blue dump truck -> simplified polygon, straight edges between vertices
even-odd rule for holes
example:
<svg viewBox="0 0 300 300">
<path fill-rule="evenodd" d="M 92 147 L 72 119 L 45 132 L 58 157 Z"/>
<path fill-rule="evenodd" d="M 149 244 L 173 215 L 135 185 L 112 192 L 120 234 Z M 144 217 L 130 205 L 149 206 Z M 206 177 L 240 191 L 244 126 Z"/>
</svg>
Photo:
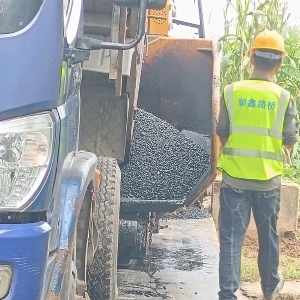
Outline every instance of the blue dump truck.
<svg viewBox="0 0 300 300">
<path fill-rule="evenodd" d="M 153 0 L 0 0 L 0 263 L 0 300 L 42 300 L 117 299 L 117 267 L 132 257 L 145 257 L 147 246 L 160 218 L 167 212 L 191 205 L 200 198 L 214 180 L 218 145 L 214 133 L 214 117 L 217 113 L 219 73 L 216 47 L 212 40 L 204 38 L 202 25 L 187 24 L 199 29 L 200 39 L 173 39 L 168 37 L 172 23 L 173 1 Z M 122 183 L 120 169 L 125 168 L 131 157 L 131 147 L 138 108 L 143 109 L 199 143 L 206 142 L 209 165 L 183 198 L 169 199 L 121 196 Z"/>
</svg>

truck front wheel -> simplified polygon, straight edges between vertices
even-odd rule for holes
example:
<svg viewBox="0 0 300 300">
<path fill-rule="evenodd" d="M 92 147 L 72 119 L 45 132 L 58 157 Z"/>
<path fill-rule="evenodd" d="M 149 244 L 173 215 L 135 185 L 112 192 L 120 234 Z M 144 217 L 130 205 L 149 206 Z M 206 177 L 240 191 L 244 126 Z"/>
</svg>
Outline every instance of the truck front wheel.
<svg viewBox="0 0 300 300">
<path fill-rule="evenodd" d="M 91 299 L 92 300 L 113 300 L 117 298 L 117 263 L 118 243 L 119 221 L 120 197 L 120 188 L 121 174 L 116 159 L 101 157 L 98 160 L 98 170 L 100 171 L 101 177 L 100 186 L 96 194 L 96 205 L 94 215 L 94 219 L 98 234 L 98 242 L 96 251 L 91 265 L 88 270 L 87 277 L 88 293 Z"/>
</svg>

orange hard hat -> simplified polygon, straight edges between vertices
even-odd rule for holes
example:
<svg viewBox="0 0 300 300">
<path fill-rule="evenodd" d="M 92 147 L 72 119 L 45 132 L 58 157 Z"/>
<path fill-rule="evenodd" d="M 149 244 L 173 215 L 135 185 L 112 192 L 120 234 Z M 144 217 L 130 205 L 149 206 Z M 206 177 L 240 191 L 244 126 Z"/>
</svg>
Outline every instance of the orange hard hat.
<svg viewBox="0 0 300 300">
<path fill-rule="evenodd" d="M 284 40 L 282 36 L 275 30 L 265 30 L 260 33 L 254 38 L 251 50 L 251 53 L 254 53 L 254 50 L 258 49 L 275 50 L 281 52 L 281 55 L 284 56 L 286 55 L 286 52 L 284 48 Z"/>
</svg>

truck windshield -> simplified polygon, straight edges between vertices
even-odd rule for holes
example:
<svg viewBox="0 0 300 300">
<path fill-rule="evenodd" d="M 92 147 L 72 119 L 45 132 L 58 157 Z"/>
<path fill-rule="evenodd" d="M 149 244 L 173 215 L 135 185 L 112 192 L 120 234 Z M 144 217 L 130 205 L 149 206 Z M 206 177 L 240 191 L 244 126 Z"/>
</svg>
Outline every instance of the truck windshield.
<svg viewBox="0 0 300 300">
<path fill-rule="evenodd" d="M 44 0 L 0 0 L 0 34 L 6 34 L 16 32 L 22 29 L 28 25 L 33 19 L 36 15 L 40 8 Z"/>
</svg>

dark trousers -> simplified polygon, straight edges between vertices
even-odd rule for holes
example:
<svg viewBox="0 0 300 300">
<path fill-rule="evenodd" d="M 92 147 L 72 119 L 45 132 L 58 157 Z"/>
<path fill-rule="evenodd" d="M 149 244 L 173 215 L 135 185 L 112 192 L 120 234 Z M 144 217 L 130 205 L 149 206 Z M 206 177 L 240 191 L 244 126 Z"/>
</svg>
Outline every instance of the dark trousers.
<svg viewBox="0 0 300 300">
<path fill-rule="evenodd" d="M 235 189 L 223 181 L 220 190 L 219 236 L 220 240 L 219 280 L 219 300 L 233 300 L 238 298 L 234 294 L 239 287 L 240 283 L 241 254 L 241 250 L 244 240 L 246 231 L 249 224 L 251 209 L 253 213 L 258 233 L 259 246 L 258 259 L 258 264 L 261 281 L 262 292 L 267 295 L 272 293 L 279 281 L 278 269 L 279 261 L 279 237 L 276 230 L 278 215 L 280 207 L 280 186 L 274 190 L 264 192 L 256 191 Z"/>
</svg>

